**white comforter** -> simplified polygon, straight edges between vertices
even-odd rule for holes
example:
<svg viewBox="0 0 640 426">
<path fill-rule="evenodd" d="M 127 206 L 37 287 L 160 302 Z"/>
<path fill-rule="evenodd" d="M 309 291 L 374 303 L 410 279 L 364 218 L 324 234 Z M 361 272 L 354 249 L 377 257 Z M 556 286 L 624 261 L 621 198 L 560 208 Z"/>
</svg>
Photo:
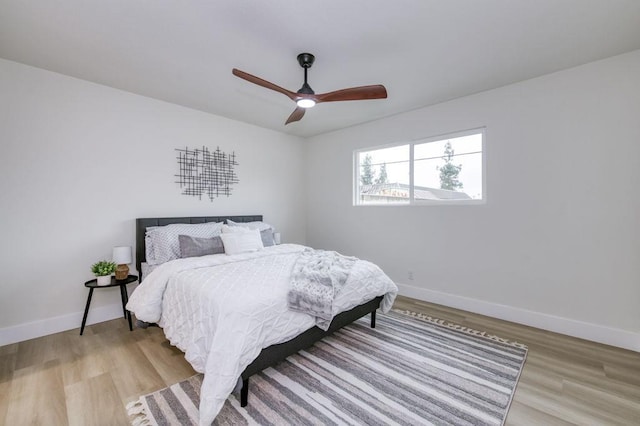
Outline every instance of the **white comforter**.
<svg viewBox="0 0 640 426">
<path fill-rule="evenodd" d="M 314 326 L 315 317 L 287 309 L 287 298 L 292 270 L 297 256 L 306 247 L 292 244 L 283 244 L 255 252 L 229 256 L 221 254 L 170 261 L 156 268 L 133 293 L 126 307 L 140 320 L 160 324 L 170 342 L 185 352 L 185 357 L 196 371 L 205 373 L 201 391 L 200 412 L 200 425 L 210 425 L 219 412 L 228 396 L 233 390 L 241 373 L 259 354 L 263 348 L 286 341 Z M 384 295 L 381 308 L 384 313 L 390 309 L 398 290 L 395 284 L 375 265 L 365 261 L 357 261 L 342 291 L 336 295 L 334 314 L 350 309 L 375 297 Z"/>
</svg>

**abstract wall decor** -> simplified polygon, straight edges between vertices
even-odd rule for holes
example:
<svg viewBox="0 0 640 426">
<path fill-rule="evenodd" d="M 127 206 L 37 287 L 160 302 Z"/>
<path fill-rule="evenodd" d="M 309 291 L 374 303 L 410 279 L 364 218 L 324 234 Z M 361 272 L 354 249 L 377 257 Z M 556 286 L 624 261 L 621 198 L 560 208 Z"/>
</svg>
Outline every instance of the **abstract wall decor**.
<svg viewBox="0 0 640 426">
<path fill-rule="evenodd" d="M 239 181 L 233 168 L 239 164 L 236 160 L 235 152 L 228 154 L 221 151 L 218 146 L 212 153 L 208 148 L 203 146 L 202 149 L 197 148 L 192 150 L 187 147 L 183 149 L 176 149 L 179 169 L 179 174 L 175 175 L 184 195 L 194 196 L 200 199 L 205 195 L 212 201 L 222 195 L 231 196 L 232 186 Z"/>
</svg>

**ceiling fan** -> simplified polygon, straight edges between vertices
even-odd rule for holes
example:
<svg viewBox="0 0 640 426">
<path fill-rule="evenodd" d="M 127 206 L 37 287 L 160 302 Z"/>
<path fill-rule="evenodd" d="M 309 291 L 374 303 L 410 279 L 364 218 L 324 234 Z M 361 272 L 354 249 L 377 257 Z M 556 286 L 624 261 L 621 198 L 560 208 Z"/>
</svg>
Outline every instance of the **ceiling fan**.
<svg viewBox="0 0 640 426">
<path fill-rule="evenodd" d="M 296 92 L 290 91 L 265 80 L 242 71 L 235 68 L 231 71 L 234 75 L 257 85 L 276 91 L 285 95 L 297 103 L 297 107 L 286 121 L 284 125 L 294 122 L 299 121 L 304 115 L 307 108 L 310 108 L 319 103 L 326 102 L 359 100 L 380 99 L 387 98 L 387 93 L 384 85 L 372 85 L 348 88 L 321 94 L 316 94 L 309 85 L 307 81 L 307 71 L 313 64 L 315 59 L 314 55 L 307 53 L 302 53 L 297 56 L 298 63 L 304 70 L 304 83 L 300 89 Z"/>
</svg>

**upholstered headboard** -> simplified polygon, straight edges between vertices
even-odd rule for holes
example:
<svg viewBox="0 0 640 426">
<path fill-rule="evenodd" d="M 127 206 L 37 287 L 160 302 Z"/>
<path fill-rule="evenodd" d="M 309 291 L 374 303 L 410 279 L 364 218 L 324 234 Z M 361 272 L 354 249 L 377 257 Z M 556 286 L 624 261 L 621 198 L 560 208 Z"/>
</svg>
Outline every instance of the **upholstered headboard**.
<svg viewBox="0 0 640 426">
<path fill-rule="evenodd" d="M 243 215 L 241 216 L 217 216 L 195 217 L 151 218 L 136 218 L 136 267 L 139 274 L 141 274 L 141 263 L 146 261 L 146 254 L 145 237 L 147 227 L 156 226 L 162 226 L 177 223 L 182 223 L 191 224 L 213 222 L 221 222 L 229 219 L 235 222 L 240 222 L 263 221 L 263 215 Z"/>
</svg>

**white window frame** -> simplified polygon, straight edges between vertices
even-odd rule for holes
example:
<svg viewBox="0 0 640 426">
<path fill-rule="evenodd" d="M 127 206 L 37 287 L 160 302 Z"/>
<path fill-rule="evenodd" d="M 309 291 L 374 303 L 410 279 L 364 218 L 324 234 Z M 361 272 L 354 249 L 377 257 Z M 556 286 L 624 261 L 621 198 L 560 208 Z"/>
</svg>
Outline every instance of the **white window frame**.
<svg viewBox="0 0 640 426">
<path fill-rule="evenodd" d="M 486 175 L 487 171 L 486 160 L 486 127 L 480 127 L 471 129 L 442 134 L 414 140 L 358 149 L 353 151 L 353 206 L 360 207 L 382 206 L 389 207 L 423 206 L 444 205 L 477 205 L 486 204 L 487 200 Z M 460 200 L 414 200 L 414 149 L 415 145 L 467 136 L 478 133 L 482 134 L 482 199 Z M 363 204 L 359 202 L 360 198 L 360 165 L 358 159 L 360 153 L 382 149 L 395 147 L 409 145 L 409 199 L 408 203 L 371 203 Z"/>
</svg>

